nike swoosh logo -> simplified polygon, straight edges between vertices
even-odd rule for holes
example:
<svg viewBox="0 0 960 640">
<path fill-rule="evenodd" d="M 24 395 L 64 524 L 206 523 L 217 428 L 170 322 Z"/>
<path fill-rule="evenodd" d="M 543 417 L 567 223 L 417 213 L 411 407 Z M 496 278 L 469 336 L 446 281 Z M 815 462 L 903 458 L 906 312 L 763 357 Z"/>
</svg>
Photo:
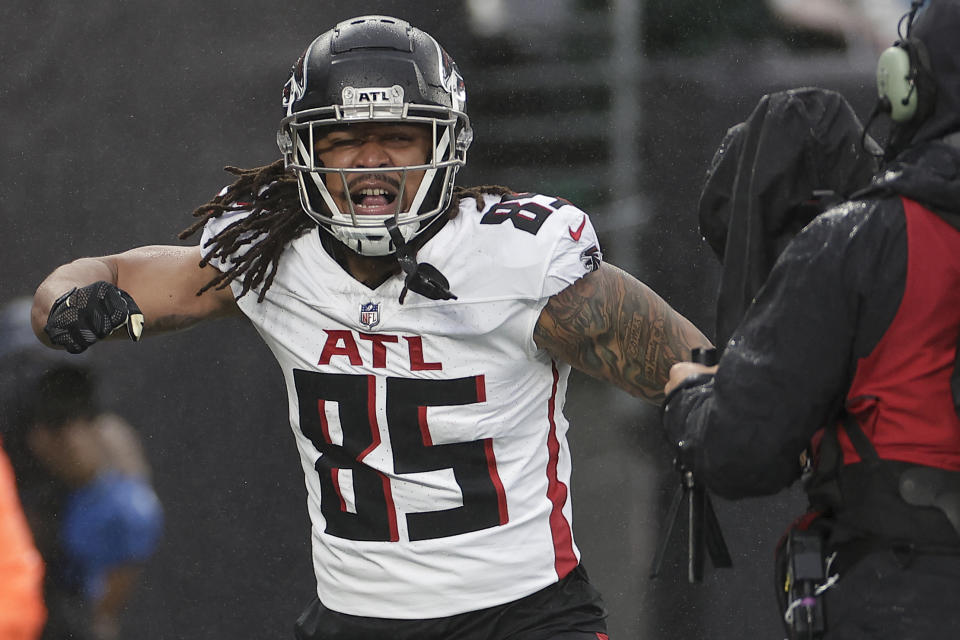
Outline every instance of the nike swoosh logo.
<svg viewBox="0 0 960 640">
<path fill-rule="evenodd" d="M 568 231 L 571 237 L 575 242 L 579 241 L 585 226 L 586 217 L 585 214 L 579 226 L 575 232 L 572 228 L 568 228 Z"/>
</svg>

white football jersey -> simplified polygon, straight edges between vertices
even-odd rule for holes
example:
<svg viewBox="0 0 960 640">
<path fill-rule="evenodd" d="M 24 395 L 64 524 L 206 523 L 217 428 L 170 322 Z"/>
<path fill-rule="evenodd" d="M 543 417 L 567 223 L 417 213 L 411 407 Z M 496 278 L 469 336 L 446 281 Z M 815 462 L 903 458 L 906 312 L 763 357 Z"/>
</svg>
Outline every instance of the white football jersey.
<svg viewBox="0 0 960 640">
<path fill-rule="evenodd" d="M 418 251 L 417 260 L 435 265 L 448 279 L 456 300 L 430 300 L 410 291 L 400 305 L 403 277 L 399 274 L 372 291 L 349 275 L 322 248 L 318 231 L 311 231 L 288 245 L 263 303 L 254 290 L 238 302 L 276 356 L 287 382 L 290 422 L 304 470 L 312 529 L 312 549 L 319 599 L 328 608 L 351 615 L 409 619 L 447 616 L 513 601 L 552 584 L 575 567 L 580 559 L 571 530 L 570 461 L 563 410 L 569 366 L 555 361 L 533 342 L 534 327 L 548 298 L 599 266 L 601 258 L 596 234 L 586 214 L 565 200 L 533 193 L 510 196 L 487 196 L 483 212 L 470 197 L 461 202 L 459 214 Z M 244 212 L 209 221 L 202 244 Z"/>
</svg>

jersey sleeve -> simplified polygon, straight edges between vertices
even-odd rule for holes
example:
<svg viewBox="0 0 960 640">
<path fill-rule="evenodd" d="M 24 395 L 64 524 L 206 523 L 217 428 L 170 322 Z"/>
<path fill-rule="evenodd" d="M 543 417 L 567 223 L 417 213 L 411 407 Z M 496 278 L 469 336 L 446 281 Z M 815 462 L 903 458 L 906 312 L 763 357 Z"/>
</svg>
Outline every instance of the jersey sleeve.
<svg viewBox="0 0 960 640">
<path fill-rule="evenodd" d="M 241 221 L 252 213 L 247 209 L 228 210 L 217 217 L 209 219 L 204 226 L 201 237 L 200 244 L 201 252 L 204 258 L 209 258 L 209 264 L 221 271 L 228 270 L 232 261 L 244 255 L 252 247 L 256 245 L 258 241 L 255 233 L 249 231 L 243 238 L 244 242 L 233 252 L 229 256 L 213 255 L 214 249 L 213 241 L 222 233 L 234 224 Z M 223 196 L 230 187 L 224 187 L 217 196 Z"/>
<path fill-rule="evenodd" d="M 201 252 L 204 258 L 210 257 L 209 264 L 221 271 L 225 271 L 229 268 L 228 257 L 219 255 L 211 255 L 213 250 L 212 241 L 221 233 L 233 224 L 239 222 L 249 215 L 249 210 L 226 211 L 221 216 L 208 220 L 203 228 L 200 243 Z M 251 246 L 256 245 L 255 241 L 242 245 L 238 250 L 231 254 L 231 258 L 241 257 Z"/>
<path fill-rule="evenodd" d="M 557 235 L 545 274 L 541 294 L 543 298 L 547 298 L 561 291 L 585 275 L 598 269 L 602 262 L 602 254 L 596 232 L 591 221 L 586 213 L 570 203 L 565 203 L 556 210 L 558 220 L 555 227 Z"/>
</svg>

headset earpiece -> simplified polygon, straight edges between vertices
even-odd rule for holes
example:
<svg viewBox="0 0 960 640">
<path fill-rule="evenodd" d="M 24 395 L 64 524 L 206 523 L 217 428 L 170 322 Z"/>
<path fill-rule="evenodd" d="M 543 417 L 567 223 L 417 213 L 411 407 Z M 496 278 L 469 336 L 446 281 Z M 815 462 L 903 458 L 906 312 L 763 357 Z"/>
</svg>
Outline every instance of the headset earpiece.
<svg viewBox="0 0 960 640">
<path fill-rule="evenodd" d="M 894 122 L 903 123 L 910 121 L 918 112 L 918 89 L 916 85 L 918 77 L 918 65 L 909 42 L 901 41 L 886 49 L 879 57 L 876 74 L 878 94 L 883 110 L 887 112 Z"/>
</svg>

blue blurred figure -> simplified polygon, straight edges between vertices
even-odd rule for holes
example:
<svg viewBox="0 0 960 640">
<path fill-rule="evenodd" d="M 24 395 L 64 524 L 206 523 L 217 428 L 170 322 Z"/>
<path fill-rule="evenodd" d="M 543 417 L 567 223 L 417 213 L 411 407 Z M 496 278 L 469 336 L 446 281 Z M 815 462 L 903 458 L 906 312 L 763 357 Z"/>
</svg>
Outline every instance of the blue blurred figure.
<svg viewBox="0 0 960 640">
<path fill-rule="evenodd" d="M 49 613 L 42 640 L 66 638 L 86 640 L 112 640 L 120 636 L 120 618 L 144 564 L 156 550 L 162 531 L 162 508 L 149 480 L 149 471 L 136 432 L 121 417 L 99 410 L 96 380 L 90 363 L 46 350 L 36 342 L 29 325 L 30 299 L 14 300 L 0 311 L 0 428 L 11 459 L 21 500 L 46 568 L 44 597 Z"/>
</svg>

